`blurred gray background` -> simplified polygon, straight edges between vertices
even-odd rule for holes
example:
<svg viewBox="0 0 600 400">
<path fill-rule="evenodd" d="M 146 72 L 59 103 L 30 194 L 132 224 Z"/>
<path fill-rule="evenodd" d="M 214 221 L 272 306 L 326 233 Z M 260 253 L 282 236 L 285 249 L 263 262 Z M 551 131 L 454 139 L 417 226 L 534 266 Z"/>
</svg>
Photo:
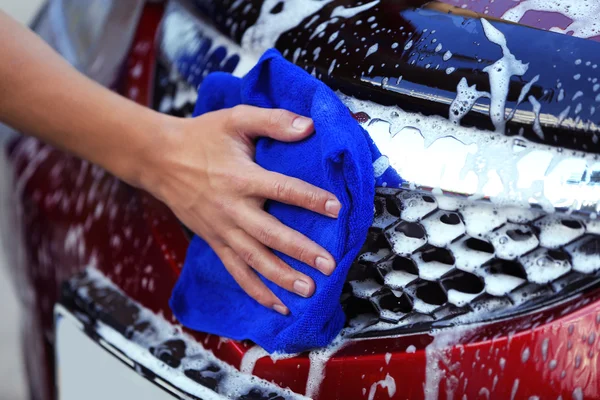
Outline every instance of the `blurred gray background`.
<svg viewBox="0 0 600 400">
<path fill-rule="evenodd" d="M 25 400 L 27 395 L 24 376 L 23 366 L 21 358 L 20 329 L 17 304 L 13 287 L 8 275 L 3 252 L 3 246 L 0 246 L 0 400 Z M 28 23 L 45 0 L 0 0 L 0 9 L 23 23 Z"/>
</svg>

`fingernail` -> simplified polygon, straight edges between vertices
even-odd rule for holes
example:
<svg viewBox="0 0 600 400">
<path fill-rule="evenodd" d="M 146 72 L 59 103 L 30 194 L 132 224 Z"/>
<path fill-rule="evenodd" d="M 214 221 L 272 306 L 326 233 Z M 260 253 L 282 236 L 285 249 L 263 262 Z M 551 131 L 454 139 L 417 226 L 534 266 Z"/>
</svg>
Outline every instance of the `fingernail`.
<svg viewBox="0 0 600 400">
<path fill-rule="evenodd" d="M 289 312 L 289 310 L 284 306 L 280 304 L 275 304 L 274 306 L 273 304 L 273 309 L 277 312 L 283 315 L 287 315 Z"/>
<path fill-rule="evenodd" d="M 322 257 L 317 257 L 315 261 L 315 266 L 316 264 L 317 269 L 326 275 L 330 275 L 333 271 L 335 268 L 335 262 L 332 260 Z"/>
<path fill-rule="evenodd" d="M 306 129 L 311 125 L 312 121 L 311 119 L 303 117 L 297 117 L 293 120 L 292 125 L 292 127 L 298 131 L 302 131 Z"/>
<path fill-rule="evenodd" d="M 331 199 L 326 201 L 325 205 L 325 209 L 328 214 L 333 217 L 338 217 L 341 206 L 340 202 L 336 200 Z"/>
<path fill-rule="evenodd" d="M 293 285 L 293 288 L 296 293 L 304 297 L 308 297 L 309 295 L 310 286 L 309 286 L 308 282 L 307 282 L 303 280 L 296 280 Z"/>
</svg>

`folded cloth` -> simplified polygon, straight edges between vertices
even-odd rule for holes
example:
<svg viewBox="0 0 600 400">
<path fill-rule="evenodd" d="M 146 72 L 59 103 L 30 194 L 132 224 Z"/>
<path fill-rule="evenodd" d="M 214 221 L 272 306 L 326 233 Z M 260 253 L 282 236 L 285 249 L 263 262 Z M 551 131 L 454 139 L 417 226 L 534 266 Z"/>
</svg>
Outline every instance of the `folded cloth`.
<svg viewBox="0 0 600 400">
<path fill-rule="evenodd" d="M 259 304 L 245 293 L 227 271 L 218 257 L 201 237 L 194 237 L 189 247 L 183 270 L 172 294 L 170 305 L 177 319 L 189 328 L 238 340 L 250 339 L 270 352 L 294 353 L 325 346 L 330 343 L 343 327 L 345 318 L 340 302 L 340 296 L 348 270 L 363 244 L 373 217 L 374 195 L 374 177 L 373 162 L 381 156 L 368 135 L 353 118 L 347 108 L 327 86 L 298 67 L 285 60 L 276 50 L 268 50 L 255 67 L 242 79 L 220 72 L 210 74 L 201 86 L 194 114 L 199 115 L 210 111 L 242 104 L 268 108 L 282 108 L 313 119 L 316 132 L 305 140 L 293 143 L 285 143 L 263 137 L 257 141 L 256 162 L 264 168 L 301 179 L 335 194 L 342 204 L 339 218 L 333 219 L 296 207 L 272 201 L 267 202 L 266 210 L 283 223 L 302 233 L 328 250 L 336 260 L 338 266 L 330 277 L 309 266 L 279 252 L 275 253 L 293 268 L 309 276 L 316 282 L 316 292 L 307 300 L 260 277 L 290 310 L 289 316 L 284 316 Z"/>
</svg>

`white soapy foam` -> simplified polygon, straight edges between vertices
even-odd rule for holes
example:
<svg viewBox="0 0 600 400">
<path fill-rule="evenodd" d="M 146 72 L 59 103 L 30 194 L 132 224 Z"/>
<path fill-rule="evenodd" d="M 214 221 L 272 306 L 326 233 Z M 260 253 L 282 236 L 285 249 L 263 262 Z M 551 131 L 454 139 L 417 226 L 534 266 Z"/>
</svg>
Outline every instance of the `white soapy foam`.
<svg viewBox="0 0 600 400">
<path fill-rule="evenodd" d="M 413 41 L 412 39 L 410 40 L 405 44 L 404 49 L 405 51 L 409 50 L 412 46 L 413 45 Z"/>
<path fill-rule="evenodd" d="M 449 246 L 455 258 L 455 264 L 457 268 L 464 271 L 473 273 L 477 271 L 481 270 L 482 265 L 494 257 L 494 254 L 481 251 L 477 251 L 470 248 L 465 244 L 466 239 L 462 239 Z"/>
<path fill-rule="evenodd" d="M 437 206 L 435 202 L 429 202 L 424 199 L 422 194 L 414 192 L 403 191 L 398 195 L 405 206 L 403 210 L 401 210 L 401 218 L 406 221 L 411 222 L 416 222 L 421 220 L 421 219 L 435 210 Z"/>
<path fill-rule="evenodd" d="M 545 338 L 542 342 L 541 346 L 542 354 L 543 361 L 547 361 L 548 356 L 549 342 L 549 338 Z"/>
<path fill-rule="evenodd" d="M 439 43 L 436 47 L 434 51 L 436 52 L 436 53 L 441 51 L 443 47 L 442 44 L 443 43 Z"/>
<path fill-rule="evenodd" d="M 524 279 L 517 277 L 509 275 L 501 274 L 481 274 L 485 276 L 484 277 L 486 291 L 489 295 L 500 297 L 505 295 L 509 293 L 526 282 Z"/>
<path fill-rule="evenodd" d="M 502 210 L 490 204 L 476 204 L 472 205 L 468 205 L 461 209 L 461 214 L 465 220 L 466 232 L 471 236 L 476 237 L 480 237 L 484 234 L 503 224 L 507 221 L 507 217 L 502 211 Z"/>
<path fill-rule="evenodd" d="M 389 364 L 389 363 L 392 357 L 392 353 L 386 353 L 385 356 L 385 361 L 388 366 Z"/>
<path fill-rule="evenodd" d="M 416 351 L 416 347 L 413 345 L 409 345 L 406 349 L 406 353 L 415 353 Z"/>
<path fill-rule="evenodd" d="M 325 348 L 314 350 L 309 353 L 309 358 L 310 364 L 305 394 L 308 398 L 313 398 L 318 395 L 321 384 L 325 376 L 325 368 L 327 363 L 331 357 L 346 345 L 348 341 L 347 336 L 351 336 L 354 332 L 359 331 L 364 327 L 364 322 L 355 320 L 351 322 L 355 324 L 342 330 L 338 336 Z"/>
<path fill-rule="evenodd" d="M 444 223 L 441 220 L 447 213 L 443 211 L 438 211 L 433 215 L 423 220 L 421 223 L 427 232 L 429 244 L 439 247 L 444 247 L 450 244 L 454 240 L 465 233 L 465 226 L 461 221 L 455 225 Z"/>
<path fill-rule="evenodd" d="M 260 53 L 267 49 L 275 46 L 277 39 L 285 32 L 292 29 L 300 24 L 305 18 L 316 13 L 322 9 L 325 5 L 329 4 L 332 0 L 323 0 L 319 1 L 311 0 L 289 0 L 285 2 L 282 11 L 276 14 L 271 14 L 270 11 L 278 4 L 280 0 L 264 0 L 257 22 L 247 29 L 242 38 L 242 48 Z"/>
<path fill-rule="evenodd" d="M 539 241 L 536 235 L 531 232 L 529 228 L 520 225 L 508 223 L 498 229 L 488 233 L 485 238 L 494 246 L 496 256 L 503 259 L 511 260 L 528 252 L 534 249 L 539 245 Z M 518 235 L 516 240 L 510 237 L 509 233 Z"/>
<path fill-rule="evenodd" d="M 600 255 L 596 252 L 590 252 L 580 248 L 587 243 L 587 240 L 583 241 L 578 241 L 567 246 L 565 249 L 571 256 L 571 263 L 574 270 L 580 272 L 588 274 L 597 271 L 600 267 Z"/>
<path fill-rule="evenodd" d="M 540 76 L 538 73 L 530 82 L 529 82 L 525 85 L 523 87 L 517 101 L 517 105 L 521 103 L 525 98 L 529 92 L 532 86 L 539 80 Z M 516 110 L 516 106 L 515 108 L 508 119 L 510 119 L 514 114 Z"/>
<path fill-rule="evenodd" d="M 449 265 L 438 261 L 433 261 L 425 262 L 422 258 L 422 253 L 420 253 L 413 258 L 417 265 L 419 273 L 420 278 L 429 281 L 438 281 L 442 276 L 446 274 L 453 269 L 453 265 Z"/>
<path fill-rule="evenodd" d="M 573 21 L 566 28 L 553 27 L 549 30 L 564 33 L 573 32 L 574 37 L 589 38 L 600 34 L 600 2 L 596 0 L 584 1 L 542 0 L 525 0 L 516 5 L 512 8 L 505 12 L 501 19 L 503 19 L 515 22 L 520 22 L 527 12 L 531 11 L 552 12 L 560 13 Z"/>
<path fill-rule="evenodd" d="M 407 236 L 402 232 L 393 230 L 387 231 L 387 236 L 389 241 L 392 246 L 394 253 L 401 255 L 409 255 L 413 253 L 413 252 L 427 243 L 427 237 L 419 238 L 411 237 Z"/>
<path fill-rule="evenodd" d="M 540 248 L 520 258 L 521 263 L 523 266 L 527 275 L 528 281 L 540 284 L 547 284 L 557 279 L 570 271 L 571 268 L 568 260 L 557 260 L 550 257 L 544 248 Z"/>
<path fill-rule="evenodd" d="M 524 363 L 528 361 L 530 356 L 530 351 L 529 347 L 527 347 L 522 351 L 521 356 L 521 362 Z"/>
<path fill-rule="evenodd" d="M 519 380 L 518 378 L 514 380 L 513 386 L 511 392 L 511 396 L 510 400 L 515 400 L 515 397 L 517 393 L 519 385 Z"/>
<path fill-rule="evenodd" d="M 382 248 L 375 252 L 367 252 L 363 253 L 359 256 L 359 260 L 362 261 L 370 262 L 375 263 L 386 257 L 391 254 L 390 250 L 386 248 Z M 389 219 L 394 222 L 397 218 L 388 213 L 388 214 L 391 218 Z M 387 226 L 389 225 L 384 225 Z"/>
<path fill-rule="evenodd" d="M 357 99 L 338 93 L 338 95 L 352 111 L 368 111 L 372 119 L 365 127 L 380 150 L 390 158 L 391 166 L 408 182 L 417 182 L 422 186 L 483 197 L 489 197 L 492 202 L 504 206 L 528 207 L 530 202 L 539 204 L 546 212 L 554 211 L 553 203 L 565 204 L 581 200 L 582 196 L 574 192 L 567 179 L 571 174 L 583 173 L 587 165 L 594 165 L 593 157 L 589 154 L 573 152 L 564 152 L 557 148 L 533 143 L 521 138 L 511 138 L 502 134 L 454 125 L 445 118 L 408 113 L 397 107 L 385 107 L 372 102 Z M 428 160 L 427 170 L 413 168 L 424 160 Z M 553 180 L 553 185 L 545 185 L 546 180 Z M 414 208 L 408 207 L 405 213 L 411 213 Z"/>
<path fill-rule="evenodd" d="M 558 123 L 559 125 L 562 124 L 562 123 L 568 115 L 570 111 L 571 107 L 569 104 L 559 115 L 558 118 Z"/>
<path fill-rule="evenodd" d="M 328 40 L 328 44 L 330 44 L 337 39 L 338 35 L 339 35 L 339 31 L 335 31 L 335 32 L 331 34 Z"/>
<path fill-rule="evenodd" d="M 406 287 L 410 283 L 416 280 L 419 276 L 403 271 L 392 270 L 385 275 L 384 280 L 385 284 L 389 287 L 393 289 L 402 289 Z"/>
<path fill-rule="evenodd" d="M 339 6 L 334 9 L 331 14 L 331 18 L 339 17 L 348 19 L 353 17 L 360 13 L 365 11 L 377 5 L 380 0 L 376 0 L 369 3 L 363 4 L 364 5 L 348 8 L 341 6 Z"/>
<path fill-rule="evenodd" d="M 318 47 L 313 50 L 313 61 L 317 61 L 319 57 L 321 50 L 321 49 L 322 48 Z"/>
<path fill-rule="evenodd" d="M 541 105 L 534 96 L 529 96 L 528 99 L 531 104 L 532 104 L 535 117 L 534 122 L 533 129 L 536 134 L 540 139 L 544 140 L 545 137 L 540 123 L 540 117 Z"/>
<path fill-rule="evenodd" d="M 476 90 L 476 85 L 469 86 L 465 77 L 463 77 L 457 86 L 456 96 L 450 106 L 449 116 L 449 120 L 453 123 L 458 125 L 464 116 L 470 111 L 480 98 L 489 98 L 490 94 L 489 93 Z"/>
<path fill-rule="evenodd" d="M 453 67 L 450 67 L 446 69 L 446 74 L 450 75 L 452 73 L 457 69 Z"/>
<path fill-rule="evenodd" d="M 388 169 L 390 165 L 389 158 L 383 155 L 373 162 L 374 175 L 376 179 L 377 178 L 384 174 L 387 169 Z"/>
<path fill-rule="evenodd" d="M 269 355 L 268 352 L 261 347 L 257 345 L 246 351 L 242 359 L 240 366 L 240 370 L 242 373 L 251 374 L 253 373 L 255 366 L 258 360 Z"/>
<path fill-rule="evenodd" d="M 438 188 L 431 192 L 435 197 L 439 210 L 450 211 L 455 211 L 459 209 L 463 202 L 460 198 L 456 196 L 446 195 Z"/>
<path fill-rule="evenodd" d="M 572 395 L 573 400 L 584 400 L 584 397 L 582 389 L 579 387 L 578 387 L 573 390 Z"/>
<path fill-rule="evenodd" d="M 585 232 L 585 228 L 582 223 L 577 223 L 575 220 L 576 227 L 570 227 L 563 224 L 564 217 L 553 215 L 549 215 L 533 223 L 540 229 L 539 239 L 541 246 L 553 249 L 555 249 L 574 240 L 580 236 Z"/>
<path fill-rule="evenodd" d="M 188 104 L 193 104 L 196 102 L 198 94 L 197 95 L 197 90 L 181 83 L 178 83 L 177 88 L 173 102 L 173 107 L 177 109 L 181 109 Z"/>
<path fill-rule="evenodd" d="M 116 347 L 126 355 L 182 390 L 200 398 L 205 398 L 210 400 L 240 397 L 253 388 L 257 387 L 266 392 L 282 393 L 286 398 L 295 399 L 308 399 L 287 389 L 282 389 L 271 383 L 256 377 L 245 374 L 217 358 L 211 351 L 207 350 L 196 340 L 181 331 L 181 327 L 173 325 L 160 316 L 138 305 L 141 309 L 136 323 L 147 322 L 152 328 L 140 334 L 136 332 L 130 340 L 126 338 L 101 322 L 97 322 L 97 332 L 105 340 Z M 175 338 L 182 339 L 186 344 L 186 356 L 178 368 L 172 368 L 154 356 L 148 349 L 154 347 L 167 340 Z M 219 383 L 219 395 L 187 377 L 183 372 L 187 369 L 205 369 L 209 364 L 216 364 L 224 373 L 223 377 Z M 87 268 L 86 272 L 93 281 L 95 287 L 100 288 L 106 287 L 124 295 L 122 291 L 100 272 L 94 268 Z M 86 296 L 81 290 L 80 295 Z"/>
<path fill-rule="evenodd" d="M 515 58 L 508 48 L 504 34 L 485 19 L 481 19 L 485 34 L 489 41 L 496 44 L 501 47 L 503 56 L 493 64 L 484 68 L 483 71 L 488 73 L 490 82 L 491 92 L 490 117 L 497 131 L 503 133 L 505 130 L 505 109 L 511 76 L 522 76 L 528 71 L 528 64 L 524 64 Z"/>
<path fill-rule="evenodd" d="M 449 365 L 451 357 L 449 351 L 453 345 L 457 344 L 464 336 L 475 328 L 474 326 L 454 326 L 456 327 L 438 330 L 434 330 L 429 334 L 433 337 L 433 341 L 425 348 L 426 360 L 426 378 L 424 388 L 424 394 L 425 400 L 437 400 L 439 397 L 439 389 L 440 383 L 445 375 L 445 371 L 440 368 L 440 364 Z"/>
<path fill-rule="evenodd" d="M 377 386 L 381 386 L 383 388 L 387 388 L 387 392 L 389 397 L 391 398 L 395 395 L 396 391 L 396 384 L 394 378 L 389 375 L 389 372 L 384 379 L 373 383 L 370 388 L 369 393 L 368 400 L 373 400 L 375 396 L 377 390 Z"/>
<path fill-rule="evenodd" d="M 445 52 L 443 56 L 443 60 L 446 61 L 447 61 L 453 56 L 452 52 L 448 50 L 448 51 Z"/>
<path fill-rule="evenodd" d="M 427 303 L 417 297 L 415 292 L 412 288 L 406 289 L 405 287 L 404 291 L 410 295 L 413 299 L 413 311 L 424 314 L 429 314 L 436 310 L 440 306 L 436 305 Z"/>
<path fill-rule="evenodd" d="M 499 361 L 499 363 L 501 370 L 505 370 L 504 369 L 506 365 L 506 359 L 503 357 L 501 357 Z"/>
<path fill-rule="evenodd" d="M 461 292 L 451 288 L 448 292 L 448 302 L 460 307 L 471 303 L 474 299 L 480 295 L 480 293 L 473 294 L 469 293 Z"/>
<path fill-rule="evenodd" d="M 334 59 L 331 63 L 331 64 L 328 71 L 328 75 L 331 75 L 336 65 L 336 59 Z"/>
<path fill-rule="evenodd" d="M 352 286 L 353 293 L 356 297 L 363 298 L 369 298 L 376 292 L 383 287 L 373 279 L 367 279 L 363 281 L 350 281 L 351 288 Z"/>
<path fill-rule="evenodd" d="M 382 213 L 374 217 L 374 219 L 372 225 L 374 227 L 378 227 L 382 229 L 384 229 L 388 227 L 397 221 L 397 217 L 389 213 L 389 211 L 384 207 Z"/>
<path fill-rule="evenodd" d="M 198 39 L 198 28 L 196 18 L 191 16 L 188 12 L 172 12 L 167 14 L 162 24 L 170 29 L 163 29 L 163 35 L 161 49 L 166 53 L 168 58 L 175 61 L 183 51 L 194 55 L 198 51 L 199 47 L 202 42 Z M 202 29 L 208 37 L 212 39 L 211 47 L 206 54 L 211 54 L 217 48 L 222 47 L 229 49 L 239 49 L 238 44 L 219 32 L 212 25 L 203 24 Z M 236 67 L 232 74 L 238 77 L 244 76 L 256 63 L 261 53 L 257 53 L 255 57 L 250 55 L 246 57 L 242 57 Z M 182 7 L 175 4 L 173 7 Z"/>
<path fill-rule="evenodd" d="M 153 372 L 176 388 L 181 388 L 191 395 L 208 400 L 224 400 L 228 398 L 218 394 L 202 385 L 196 383 L 179 371 L 168 366 L 153 356 L 150 352 L 143 348 L 128 340 L 109 326 L 101 322 L 96 322 L 96 331 L 100 337 L 118 349 L 131 359 Z"/>
<path fill-rule="evenodd" d="M 365 57 L 366 58 L 378 51 L 378 45 L 377 43 L 373 45 L 368 49 L 366 54 Z"/>
<path fill-rule="evenodd" d="M 342 18 L 351 18 L 358 14 L 371 8 L 378 4 L 379 0 L 374 1 L 360 6 L 348 8 L 341 6 L 336 7 L 332 12 L 329 20 L 322 23 L 317 26 L 313 32 L 310 37 L 311 41 L 315 36 L 321 37 L 324 35 L 324 31 L 329 24 Z M 362 24 L 362 20 L 356 21 L 356 25 Z M 328 3 L 332 0 L 327 0 Z M 263 51 L 267 49 L 264 47 Z M 363 37 L 363 42 L 365 39 Z M 336 36 L 337 38 L 337 31 Z"/>
</svg>

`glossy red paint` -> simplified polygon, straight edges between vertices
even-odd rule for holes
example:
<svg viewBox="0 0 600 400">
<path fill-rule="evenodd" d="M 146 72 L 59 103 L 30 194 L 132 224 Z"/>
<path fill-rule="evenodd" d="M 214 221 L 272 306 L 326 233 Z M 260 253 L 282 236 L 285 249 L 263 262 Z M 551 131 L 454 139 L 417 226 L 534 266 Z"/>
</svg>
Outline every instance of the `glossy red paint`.
<svg viewBox="0 0 600 400">
<path fill-rule="evenodd" d="M 31 138 L 22 138 L 11 145 L 11 159 L 17 172 L 16 192 L 20 199 L 19 217 L 24 228 L 26 258 L 23 265 L 15 265 L 17 278 L 22 289 L 21 299 L 26 309 L 24 317 L 30 383 L 35 399 L 53 399 L 53 329 L 52 308 L 58 297 L 60 283 L 89 265 L 97 267 L 134 300 L 176 324 L 168 306 L 169 295 L 181 269 L 189 240 L 174 215 L 160 202 L 148 195 L 123 183 L 96 167 Z M 596 292 L 540 312 L 484 326 L 462 328 L 433 336 L 425 334 L 353 341 L 328 361 L 319 399 L 417 399 L 425 397 L 424 389 L 438 391 L 441 398 L 531 398 L 600 398 L 600 381 L 598 377 L 600 342 L 600 293 Z M 143 105 L 149 105 L 155 56 L 155 35 L 162 13 L 162 5 L 147 4 L 127 62 L 122 93 Z M 259 359 L 254 370 L 255 375 L 304 394 L 310 363 L 306 354 L 274 363 L 270 358 Z M 227 341 L 211 335 L 188 332 L 225 362 L 238 366 L 251 344 Z M 490 15 L 501 16 L 508 8 L 508 1 L 497 1 L 486 6 Z M 388 375 L 395 381 L 395 392 L 377 384 Z M 484 2 L 463 2 L 475 11 L 485 12 Z"/>
<path fill-rule="evenodd" d="M 434 338 L 429 335 L 415 335 L 393 338 L 361 340 L 350 343 L 333 357 L 327 364 L 319 398 L 324 399 L 345 398 L 349 399 L 362 398 L 376 399 L 395 398 L 417 399 L 424 398 L 424 388 L 427 377 L 427 368 L 440 368 L 440 378 L 437 385 L 434 381 L 430 386 L 437 389 L 441 397 L 454 398 L 524 398 L 535 396 L 542 398 L 570 398 L 580 393 L 586 398 L 600 398 L 596 368 L 600 319 L 600 303 L 596 301 L 598 293 L 535 314 L 485 326 L 469 328 L 454 340 L 437 350 L 426 350 Z M 253 370 L 256 375 L 302 394 L 306 387 L 310 363 L 306 354 L 297 357 L 273 362 L 268 356 L 259 360 Z M 161 210 L 155 200 L 146 197 L 145 203 L 150 214 L 149 221 L 161 221 L 154 232 L 154 239 L 165 244 L 165 257 L 171 260 L 171 270 L 177 273 L 182 261 L 177 255 L 183 255 L 187 239 L 172 240 L 182 232 L 177 222 L 167 210 Z M 220 358 L 236 366 L 240 365 L 244 353 L 251 347 L 247 344 L 230 341 L 224 343 L 219 337 L 189 332 Z M 387 389 L 375 383 L 385 379 L 387 374 L 393 378 L 398 388 L 392 397 Z M 166 306 L 168 295 L 163 298 L 162 306 L 154 310 L 170 316 L 170 312 Z M 494 9 L 495 15 L 502 15 L 508 8 L 505 1 Z M 160 281 L 174 283 L 174 276 L 163 276 Z M 148 307 L 148 298 L 135 298 Z M 416 352 L 407 352 L 410 346 L 414 346 Z M 367 114 L 361 113 L 360 117 L 368 119 Z M 152 300 L 156 307 L 157 296 Z"/>
</svg>

